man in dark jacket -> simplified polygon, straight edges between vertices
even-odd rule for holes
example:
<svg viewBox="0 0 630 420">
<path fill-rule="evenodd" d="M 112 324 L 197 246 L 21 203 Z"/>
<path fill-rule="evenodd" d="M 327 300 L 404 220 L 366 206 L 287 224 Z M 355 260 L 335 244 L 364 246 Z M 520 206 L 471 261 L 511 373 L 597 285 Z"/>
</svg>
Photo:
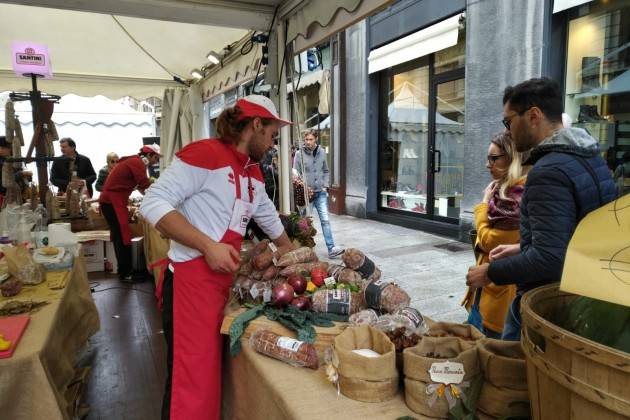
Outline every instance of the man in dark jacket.
<svg viewBox="0 0 630 420">
<path fill-rule="evenodd" d="M 90 197 L 94 194 L 92 185 L 96 179 L 96 174 L 89 158 L 76 152 L 76 143 L 70 138 L 64 138 L 60 140 L 60 147 L 61 151 L 64 156 L 74 158 L 74 169 L 80 179 L 84 180 Z M 73 161 L 60 160 L 53 163 L 51 171 L 51 180 L 52 184 L 59 188 L 60 191 L 65 192 L 70 181 L 72 174 L 70 167 Z"/>
<path fill-rule="evenodd" d="M 504 125 L 511 133 L 518 151 L 531 151 L 529 160 L 524 163 L 533 166 L 529 173 L 521 203 L 520 245 L 501 245 L 490 252 L 490 263 L 470 268 L 467 277 L 467 285 L 474 287 L 482 287 L 492 282 L 498 285 L 516 284 L 518 290 L 507 316 L 502 339 L 520 340 L 520 300 L 523 293 L 538 286 L 560 281 L 568 244 L 580 220 L 590 212 L 613 200 L 615 196 L 615 188 L 605 161 L 601 158 L 598 142 L 581 128 L 562 128 L 562 97 L 558 84 L 547 78 L 529 80 L 505 89 L 503 100 L 504 106 Z"/>
</svg>

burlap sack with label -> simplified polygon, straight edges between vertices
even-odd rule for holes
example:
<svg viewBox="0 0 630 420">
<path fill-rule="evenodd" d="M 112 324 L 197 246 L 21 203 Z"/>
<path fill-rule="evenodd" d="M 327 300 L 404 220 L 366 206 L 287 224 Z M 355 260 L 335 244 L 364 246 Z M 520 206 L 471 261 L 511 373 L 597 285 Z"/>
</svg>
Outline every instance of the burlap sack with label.
<svg viewBox="0 0 630 420">
<path fill-rule="evenodd" d="M 395 346 L 384 333 L 370 326 L 349 327 L 334 339 L 333 350 L 336 354 L 339 362 L 338 371 L 340 392 L 349 398 L 365 402 L 382 402 L 394 398 L 398 390 L 398 372 L 396 368 L 395 351 Z M 370 349 L 382 355 L 372 358 L 363 356 L 352 352 L 358 349 Z"/>
<path fill-rule="evenodd" d="M 6 246 L 1 249 L 4 254 L 7 262 L 9 273 L 14 277 L 21 281 L 25 285 L 36 285 L 42 283 L 45 278 L 45 273 L 41 265 L 34 260 L 29 250 L 23 246 Z"/>
<path fill-rule="evenodd" d="M 405 398 L 407 406 L 416 413 L 435 418 L 448 418 L 449 406 L 445 396 L 439 397 L 430 405 L 431 396 L 426 389 L 434 383 L 429 372 L 433 364 L 448 361 L 463 364 L 465 373 L 463 381 L 470 381 L 480 374 L 477 350 L 474 342 L 470 342 L 454 337 L 423 337 L 418 345 L 408 348 L 403 351 Z"/>
<path fill-rule="evenodd" d="M 477 329 L 477 328 L 469 324 L 462 324 L 443 322 L 437 322 L 430 326 L 429 331 L 425 334 L 431 337 L 455 337 L 463 339 L 465 341 L 475 342 L 486 337 Z"/>
<path fill-rule="evenodd" d="M 484 376 L 484 380 L 477 408 L 484 413 L 497 417 L 509 417 L 529 414 L 528 399 L 528 391 L 525 359 L 520 342 L 496 340 L 492 339 L 484 339 L 477 342 L 480 365 Z"/>
</svg>

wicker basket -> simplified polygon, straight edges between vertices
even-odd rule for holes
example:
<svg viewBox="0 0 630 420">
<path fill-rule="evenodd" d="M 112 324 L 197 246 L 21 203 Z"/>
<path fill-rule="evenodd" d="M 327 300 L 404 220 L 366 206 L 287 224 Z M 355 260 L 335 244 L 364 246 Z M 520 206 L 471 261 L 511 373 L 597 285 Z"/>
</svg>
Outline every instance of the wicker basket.
<svg viewBox="0 0 630 420">
<path fill-rule="evenodd" d="M 522 336 L 522 346 L 526 356 L 528 383 L 533 419 L 547 419 L 602 420 L 630 418 L 630 354 L 616 350 L 581 337 L 559 327 L 552 322 L 569 302 L 576 298 L 576 295 L 560 291 L 557 285 L 549 285 L 532 290 L 523 297 L 521 305 L 523 331 Z"/>
</svg>

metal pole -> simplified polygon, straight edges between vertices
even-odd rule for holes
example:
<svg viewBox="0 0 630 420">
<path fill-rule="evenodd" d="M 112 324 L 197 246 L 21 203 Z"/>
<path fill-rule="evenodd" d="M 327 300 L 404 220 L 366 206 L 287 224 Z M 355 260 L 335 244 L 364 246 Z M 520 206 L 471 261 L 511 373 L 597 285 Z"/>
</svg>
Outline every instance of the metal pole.
<svg viewBox="0 0 630 420">
<path fill-rule="evenodd" d="M 284 214 L 290 214 L 291 210 L 290 189 L 290 181 L 292 177 L 291 168 L 291 157 L 290 152 L 291 148 L 290 141 L 290 127 L 286 126 L 280 129 L 280 157 L 279 161 L 280 165 L 279 169 L 280 191 L 280 211 Z M 278 54 L 277 54 L 279 70 L 279 75 L 278 79 L 279 87 L 279 93 L 280 117 L 284 119 L 289 119 L 287 98 L 286 79 L 283 75 L 284 68 L 282 62 L 286 53 L 285 48 L 285 34 L 283 26 L 285 22 L 281 21 L 277 26 Z"/>
</svg>

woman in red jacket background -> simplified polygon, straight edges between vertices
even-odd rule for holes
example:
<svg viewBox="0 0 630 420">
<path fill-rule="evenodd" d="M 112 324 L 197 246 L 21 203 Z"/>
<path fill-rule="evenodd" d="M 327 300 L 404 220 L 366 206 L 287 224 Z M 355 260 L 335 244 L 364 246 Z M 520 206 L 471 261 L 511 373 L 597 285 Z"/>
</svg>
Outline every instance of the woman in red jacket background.
<svg viewBox="0 0 630 420">
<path fill-rule="evenodd" d="M 151 183 L 147 175 L 147 167 L 158 163 L 161 156 L 159 146 L 155 145 L 144 145 L 138 154 L 121 158 L 118 163 L 111 171 L 107 178 L 101 194 L 99 200 L 101 210 L 110 228 L 110 233 L 118 263 L 118 272 L 120 280 L 124 282 L 133 282 L 131 238 L 131 233 L 128 221 L 128 201 L 132 192 L 136 189 L 143 194 Z"/>
</svg>

